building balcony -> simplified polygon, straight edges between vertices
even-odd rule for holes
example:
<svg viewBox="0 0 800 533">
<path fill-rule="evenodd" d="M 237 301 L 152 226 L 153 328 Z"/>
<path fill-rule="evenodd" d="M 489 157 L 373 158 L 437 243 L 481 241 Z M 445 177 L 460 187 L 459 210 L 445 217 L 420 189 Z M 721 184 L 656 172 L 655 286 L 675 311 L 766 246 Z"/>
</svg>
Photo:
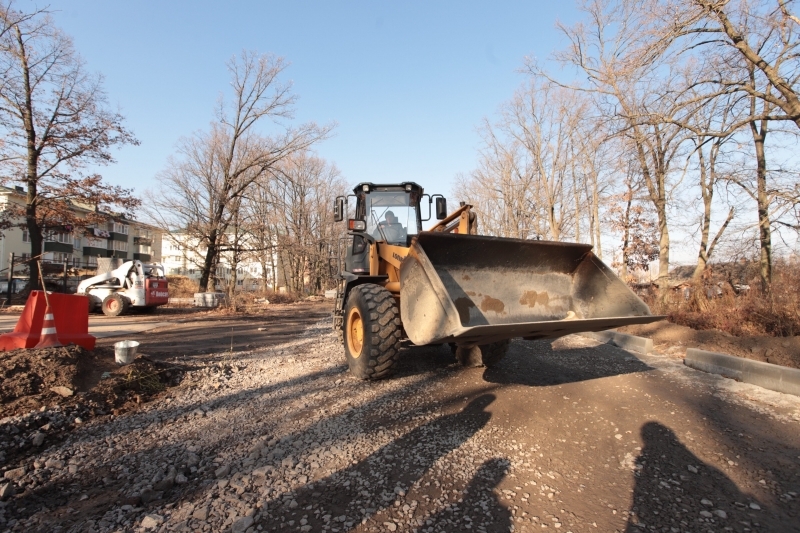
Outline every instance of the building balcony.
<svg viewBox="0 0 800 533">
<path fill-rule="evenodd" d="M 133 240 L 134 245 L 148 246 L 152 246 L 153 242 L 153 239 L 149 237 L 137 236 L 135 236 Z"/>
<path fill-rule="evenodd" d="M 84 246 L 83 249 L 83 257 L 110 257 L 113 250 L 108 250 L 105 248 L 94 247 Z"/>
<path fill-rule="evenodd" d="M 54 252 L 73 253 L 73 245 L 64 243 L 54 242 L 44 242 L 44 252 Z"/>
<path fill-rule="evenodd" d="M 115 241 L 124 242 L 128 242 L 129 237 L 127 234 L 112 232 L 110 232 L 110 239 Z"/>
<path fill-rule="evenodd" d="M 148 262 L 150 261 L 152 256 L 150 254 L 140 253 L 134 253 L 133 255 L 133 259 L 135 260 L 139 260 L 144 262 Z"/>
</svg>

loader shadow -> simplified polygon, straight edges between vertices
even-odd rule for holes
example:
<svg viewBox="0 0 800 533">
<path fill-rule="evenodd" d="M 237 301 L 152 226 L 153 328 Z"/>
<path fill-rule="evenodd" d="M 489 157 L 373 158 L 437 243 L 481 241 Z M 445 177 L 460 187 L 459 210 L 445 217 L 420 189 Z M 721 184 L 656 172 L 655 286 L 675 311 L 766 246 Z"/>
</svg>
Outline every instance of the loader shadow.
<svg viewBox="0 0 800 533">
<path fill-rule="evenodd" d="M 483 379 L 488 382 L 502 384 L 515 384 L 535 387 L 559 385 L 622 375 L 649 371 L 653 369 L 631 354 L 614 346 L 603 344 L 593 347 L 565 348 L 559 345 L 559 341 L 529 341 L 515 340 L 511 345 L 505 358 L 494 366 L 484 370 Z"/>
<path fill-rule="evenodd" d="M 710 531 L 746 531 L 795 532 L 800 531 L 800 523 L 788 515 L 781 516 L 752 496 L 742 492 L 733 481 L 718 469 L 705 463 L 684 446 L 671 429 L 657 422 L 650 421 L 644 424 L 641 429 L 643 448 L 636 460 L 634 470 L 635 482 L 632 505 L 625 533 L 638 533 L 649 530 Z M 753 510 L 751 503 L 759 508 Z"/>
<path fill-rule="evenodd" d="M 219 441 L 206 444 L 203 452 L 199 452 L 201 471 L 186 484 L 158 488 L 154 480 L 150 496 L 144 501 L 144 494 L 132 493 L 129 476 L 119 476 L 117 469 L 123 466 L 137 473 L 143 465 L 159 461 L 164 456 L 173 457 L 175 466 L 189 476 L 185 467 L 188 450 L 183 442 L 158 442 L 147 448 L 98 462 L 90 469 L 56 479 L 41 478 L 39 486 L 16 496 L 10 512 L 5 517 L 23 521 L 33 517 L 38 524 L 28 530 L 40 532 L 63 530 L 82 531 L 89 520 L 95 521 L 116 507 L 127 504 L 156 510 L 165 505 L 195 500 L 210 493 L 218 497 L 222 495 L 214 476 L 213 460 L 218 450 L 228 445 L 231 437 L 222 434 Z M 104 447 L 109 445 L 105 438 L 117 437 L 178 418 L 191 417 L 199 424 L 208 419 L 192 414 L 193 409 L 203 406 L 212 411 L 231 402 L 252 401 L 269 392 L 282 394 L 271 397 L 270 402 L 281 404 L 296 398 L 329 389 L 332 377 L 341 373 L 327 370 L 249 390 L 211 399 L 199 399 L 196 403 L 158 411 L 164 418 L 148 419 L 147 412 L 138 413 L 114 423 L 115 429 L 110 432 L 98 427 L 86 429 L 95 439 L 94 445 Z M 495 397 L 485 394 L 462 411 L 436 420 L 400 440 L 385 447 L 386 458 L 399 455 L 407 439 L 424 433 L 441 434 L 447 441 L 441 448 L 444 455 L 484 426 L 490 415 L 483 410 Z M 380 397 L 363 406 L 342 412 L 333 423 L 340 425 L 352 425 L 355 431 L 369 424 L 369 414 L 379 407 L 384 398 Z M 429 407 L 424 405 L 409 411 L 400 411 L 398 420 L 382 418 L 381 427 L 388 428 L 406 425 L 410 417 L 426 412 Z M 320 441 L 332 421 L 327 418 L 304 429 L 302 433 Z M 413 385 L 398 395 L 393 396 L 393 404 L 435 381 L 434 376 Z M 308 404 L 307 410 L 318 410 L 326 407 L 327 398 Z M 250 438 L 255 442 L 264 430 L 256 429 L 235 438 Z M 218 421 L 211 420 L 209 425 L 198 425 L 197 430 L 213 432 Z M 371 487 L 380 487 L 383 479 L 391 476 L 377 477 Z M 315 493 L 301 492 L 310 501 L 316 501 Z M 438 409 L 452 408 L 451 402 L 443 402 Z M 369 465 L 362 468 L 369 471 L 383 471 Z M 285 444 L 279 443 L 271 448 L 276 451 L 283 446 L 285 452 Z M 83 492 L 89 497 L 84 501 L 76 500 Z M 410 470 L 405 463 L 397 468 L 405 472 Z M 166 472 L 159 469 L 158 480 L 162 480 Z M 454 444 L 453 438 L 463 434 L 463 439 Z M 430 458 L 428 464 L 438 460 L 438 455 Z M 347 477 L 338 478 L 346 487 Z M 295 418 L 303 418 L 303 412 L 297 412 Z M 274 460 L 280 463 L 282 453 Z M 302 447 L 292 453 L 302 453 Z M 346 472 L 356 472 L 352 467 Z"/>
<path fill-rule="evenodd" d="M 362 460 L 323 479 L 312 481 L 296 490 L 277 495 L 262 507 L 258 524 L 268 531 L 299 530 L 301 518 L 307 521 L 303 524 L 311 527 L 310 531 L 319 531 L 331 526 L 331 517 L 335 517 L 339 527 L 349 530 L 366 519 L 382 520 L 390 518 L 395 500 L 402 500 L 412 487 L 441 458 L 458 448 L 489 422 L 492 414 L 485 410 L 495 399 L 494 394 L 484 394 L 474 399 L 459 412 L 443 416 L 413 429 L 400 438 L 380 448 Z M 498 479 L 496 468 L 490 474 L 484 471 L 475 485 L 483 487 Z M 310 505 L 315 508 L 313 515 L 306 510 Z"/>
</svg>

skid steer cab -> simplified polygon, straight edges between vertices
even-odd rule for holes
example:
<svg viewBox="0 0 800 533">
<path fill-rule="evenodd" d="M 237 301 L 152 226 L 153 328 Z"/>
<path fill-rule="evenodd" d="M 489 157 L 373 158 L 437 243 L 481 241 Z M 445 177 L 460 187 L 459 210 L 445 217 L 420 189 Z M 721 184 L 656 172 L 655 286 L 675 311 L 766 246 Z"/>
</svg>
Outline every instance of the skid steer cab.
<svg viewBox="0 0 800 533">
<path fill-rule="evenodd" d="M 395 184 L 360 183 L 353 190 L 353 194 L 335 199 L 334 219 L 340 223 L 348 212 L 348 199 L 355 197 L 355 207 L 347 221 L 348 237 L 339 248 L 339 277 L 332 325 L 340 336 L 350 372 L 360 379 L 379 379 L 391 375 L 400 355 L 400 344 L 405 339 L 416 345 L 450 345 L 459 361 L 466 366 L 491 366 L 504 358 L 511 339 L 551 339 L 582 331 L 598 331 L 630 324 L 654 322 L 664 317 L 652 315 L 646 305 L 585 244 L 503 238 L 478 235 L 478 219 L 471 205 L 465 204 L 448 214 L 444 196 L 424 194 L 423 188 L 414 182 Z M 423 232 L 422 223 L 435 217 L 437 221 Z"/>
<path fill-rule="evenodd" d="M 161 264 L 145 264 L 140 261 L 136 260 L 123 263 L 120 267 L 109 272 L 92 277 L 82 281 L 77 288 L 77 294 L 83 294 L 89 297 L 89 313 L 101 309 L 106 316 L 116 316 L 123 315 L 134 309 L 144 312 L 153 312 L 157 307 L 168 303 L 169 297 L 168 284 L 164 268 Z"/>
</svg>

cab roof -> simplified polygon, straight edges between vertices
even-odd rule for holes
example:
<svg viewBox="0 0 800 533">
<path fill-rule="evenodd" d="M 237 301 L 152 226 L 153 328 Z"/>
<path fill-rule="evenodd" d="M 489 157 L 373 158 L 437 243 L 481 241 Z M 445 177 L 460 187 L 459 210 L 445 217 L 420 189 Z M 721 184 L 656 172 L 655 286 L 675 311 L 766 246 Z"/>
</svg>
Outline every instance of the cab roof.
<svg viewBox="0 0 800 533">
<path fill-rule="evenodd" d="M 373 191 L 412 191 L 421 196 L 423 193 L 423 189 L 419 184 L 412 182 L 406 182 L 390 184 L 377 184 L 369 182 L 362 182 L 354 187 L 353 191 L 356 195 Z M 365 185 L 368 189 L 364 189 Z"/>
</svg>

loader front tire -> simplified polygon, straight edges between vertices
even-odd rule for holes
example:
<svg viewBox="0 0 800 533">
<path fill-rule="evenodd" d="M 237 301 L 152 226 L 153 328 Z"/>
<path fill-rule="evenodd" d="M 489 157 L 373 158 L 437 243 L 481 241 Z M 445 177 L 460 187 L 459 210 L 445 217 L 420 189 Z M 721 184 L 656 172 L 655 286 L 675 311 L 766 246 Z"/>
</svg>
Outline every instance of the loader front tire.
<svg viewBox="0 0 800 533">
<path fill-rule="evenodd" d="M 345 354 L 350 372 L 359 379 L 374 380 L 385 378 L 391 375 L 398 359 L 401 336 L 401 323 L 397 304 L 391 293 L 383 287 L 373 284 L 362 284 L 351 289 L 345 308 L 344 339 Z"/>
<path fill-rule="evenodd" d="M 116 293 L 114 293 L 107 296 L 102 303 L 102 310 L 105 315 L 115 317 L 125 314 L 128 310 L 130 302 L 126 297 Z"/>
</svg>

